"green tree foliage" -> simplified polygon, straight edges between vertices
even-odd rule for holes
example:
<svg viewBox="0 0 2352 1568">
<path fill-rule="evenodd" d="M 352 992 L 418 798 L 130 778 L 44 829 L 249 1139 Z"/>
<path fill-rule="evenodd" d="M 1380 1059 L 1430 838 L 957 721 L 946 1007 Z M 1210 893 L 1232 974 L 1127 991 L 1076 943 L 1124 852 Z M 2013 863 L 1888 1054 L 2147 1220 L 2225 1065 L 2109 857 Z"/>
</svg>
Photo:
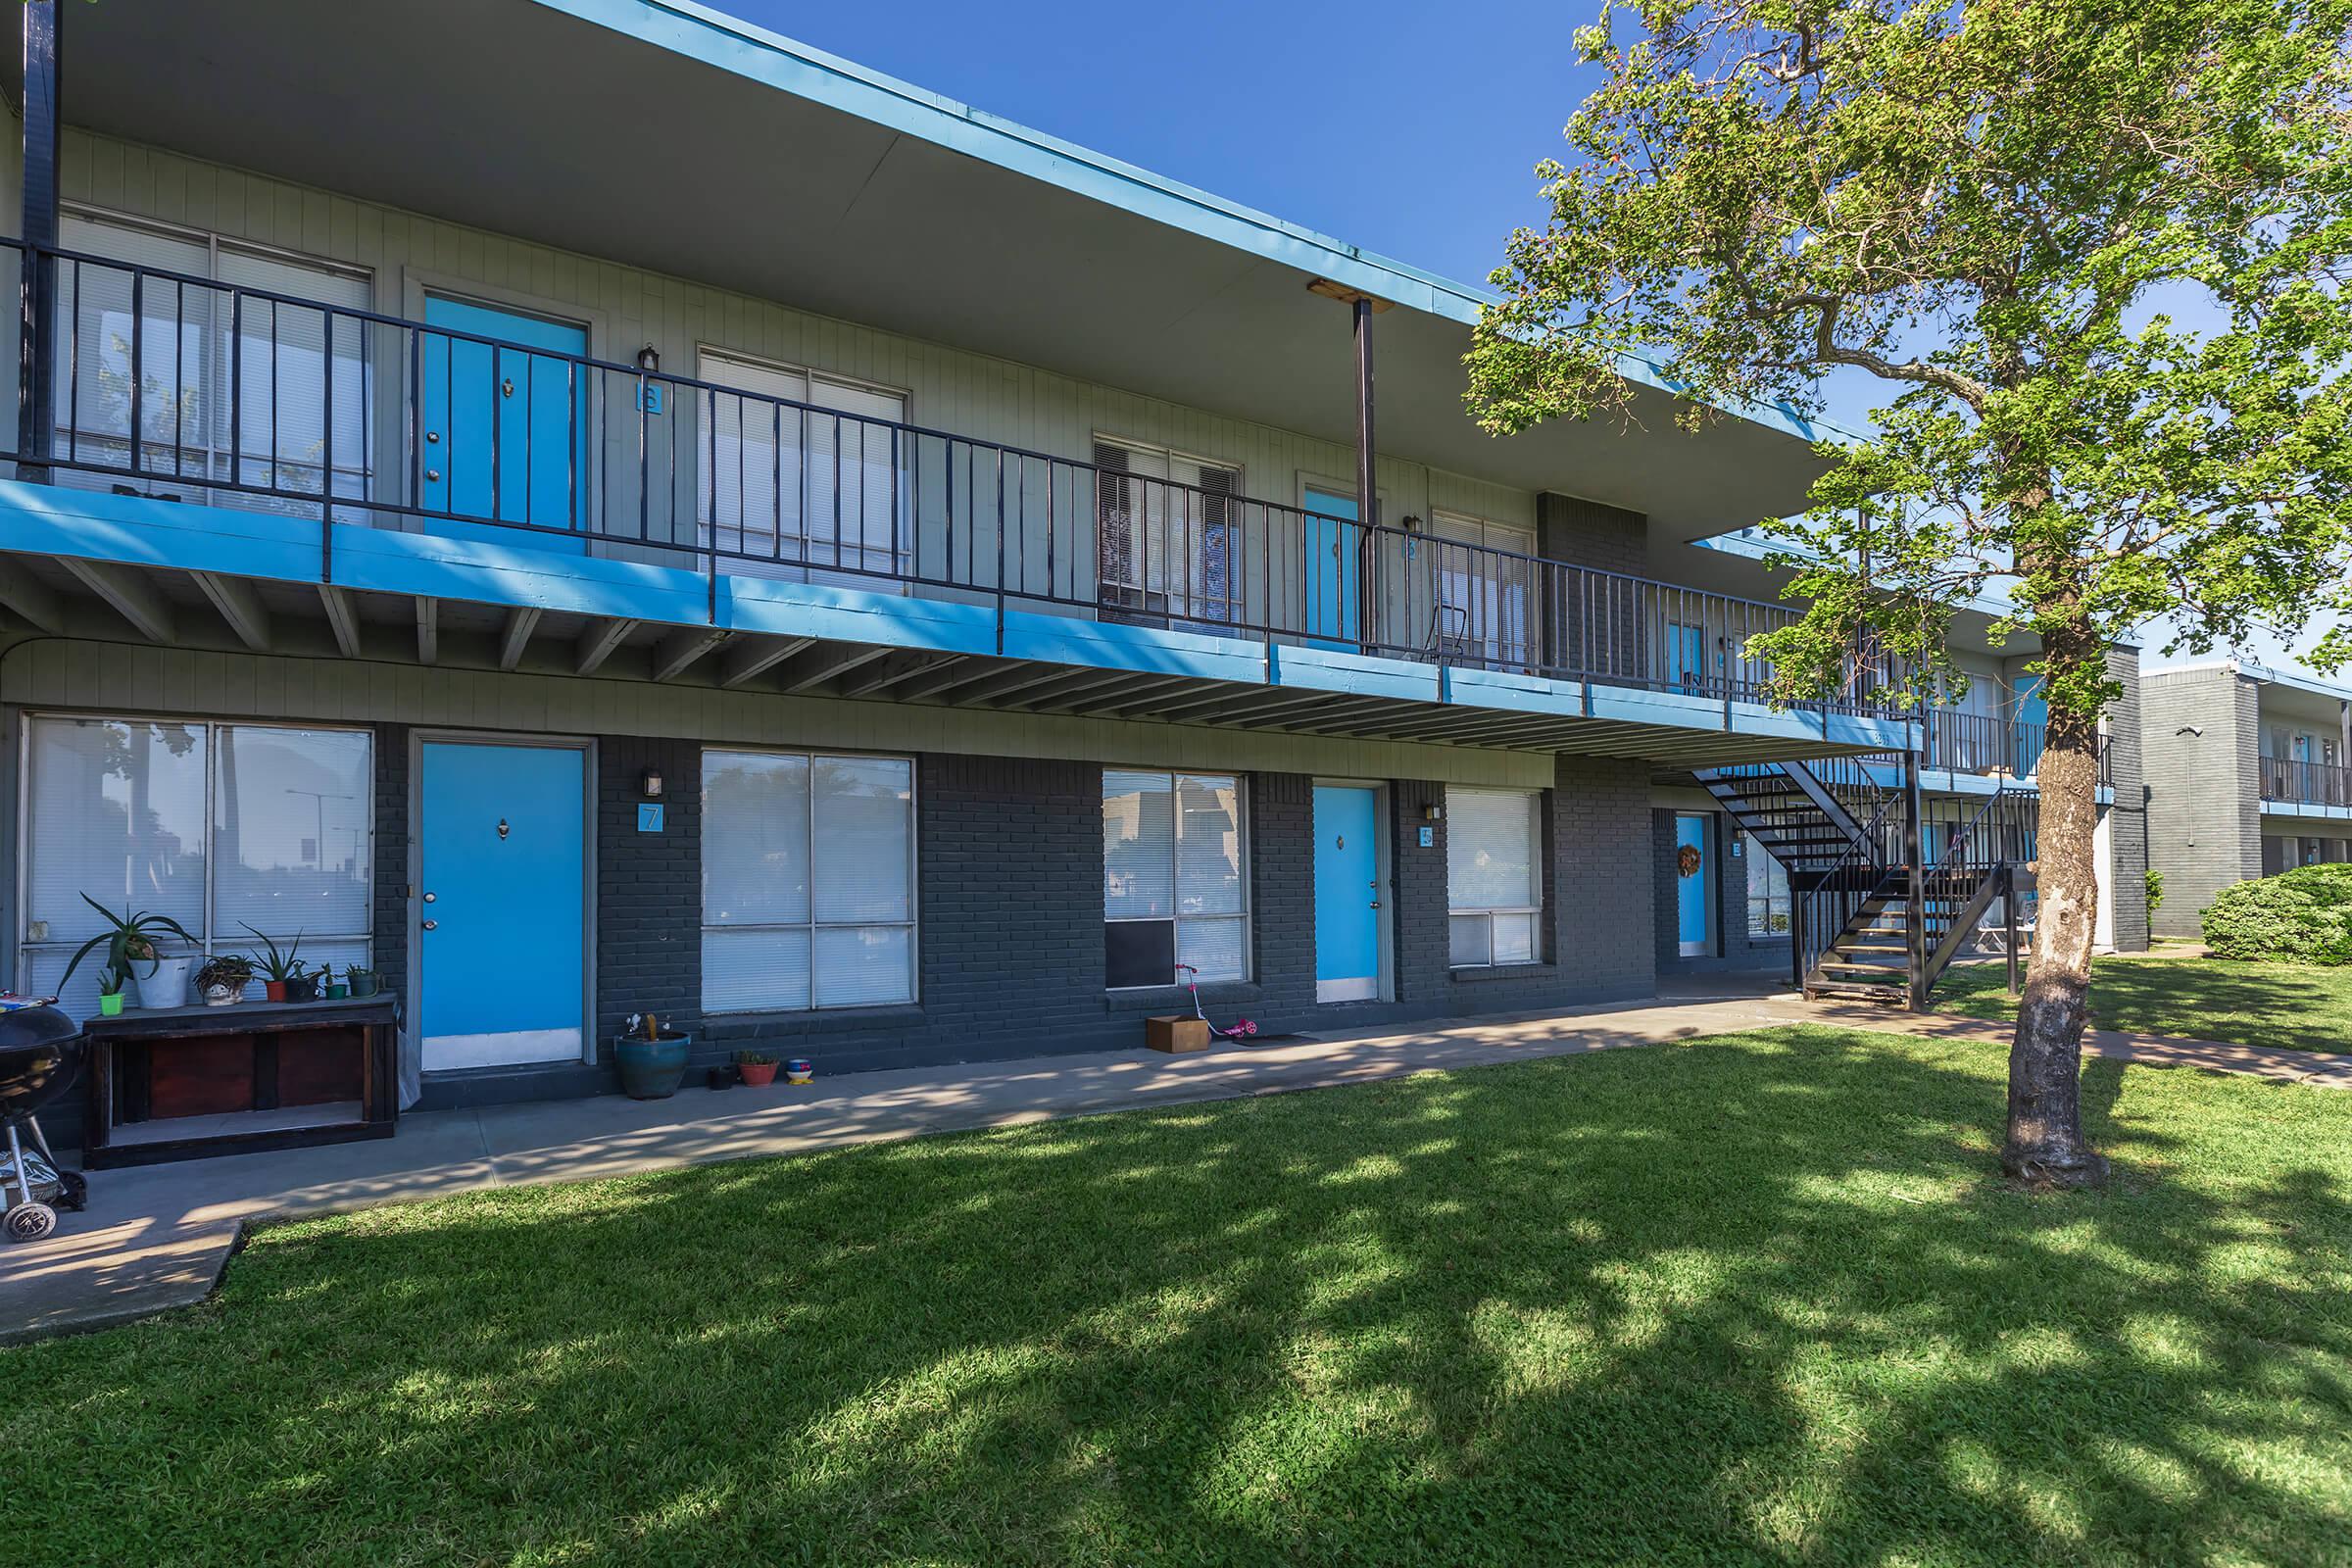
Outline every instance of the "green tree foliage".
<svg viewBox="0 0 2352 1568">
<path fill-rule="evenodd" d="M 2009 1168 L 2048 1179 L 2094 1179 L 2100 1163 L 2081 1143 L 2077 1085 L 2095 917 L 2096 722 L 2118 690 L 2106 645 L 2159 620 L 2192 651 L 2352 610 L 2352 314 L 2339 287 L 2352 246 L 2352 186 L 2344 158 L 2350 0 L 2174 0 L 2131 7 L 2081 0 L 1631 0 L 1576 35 L 1605 79 L 1565 127 L 1577 161 L 1541 166 L 1550 221 L 1515 234 L 1469 359 L 1472 410 L 1498 433 L 1558 417 L 1635 416 L 1635 378 L 1679 388 L 1687 425 L 1761 403 L 1818 416 L 1829 376 L 1876 377 L 1887 394 L 1870 437 L 1828 444 L 1806 516 L 1773 520 L 1805 618 L 1755 642 L 1787 698 L 1874 679 L 1914 701 L 1944 665 L 1943 635 L 1953 607 L 1997 589 L 2017 608 L 1995 636 L 2027 636 L 2051 715 L 2041 777 L 2041 917 L 2012 1060 Z M 2340 625 L 2313 650 L 2324 668 L 2352 654 Z"/>
</svg>

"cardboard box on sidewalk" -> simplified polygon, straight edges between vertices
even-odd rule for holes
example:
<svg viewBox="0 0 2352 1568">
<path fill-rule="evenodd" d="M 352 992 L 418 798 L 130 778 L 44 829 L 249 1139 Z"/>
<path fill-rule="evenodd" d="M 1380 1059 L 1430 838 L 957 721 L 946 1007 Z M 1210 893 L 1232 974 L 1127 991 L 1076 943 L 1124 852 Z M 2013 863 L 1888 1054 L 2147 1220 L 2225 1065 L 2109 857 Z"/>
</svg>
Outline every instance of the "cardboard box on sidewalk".
<svg viewBox="0 0 2352 1568">
<path fill-rule="evenodd" d="M 1207 1050 L 1212 1043 L 1208 1024 L 1198 1016 L 1162 1015 L 1146 1018 L 1147 1044 L 1151 1049 L 1171 1054 L 1181 1054 Z"/>
</svg>

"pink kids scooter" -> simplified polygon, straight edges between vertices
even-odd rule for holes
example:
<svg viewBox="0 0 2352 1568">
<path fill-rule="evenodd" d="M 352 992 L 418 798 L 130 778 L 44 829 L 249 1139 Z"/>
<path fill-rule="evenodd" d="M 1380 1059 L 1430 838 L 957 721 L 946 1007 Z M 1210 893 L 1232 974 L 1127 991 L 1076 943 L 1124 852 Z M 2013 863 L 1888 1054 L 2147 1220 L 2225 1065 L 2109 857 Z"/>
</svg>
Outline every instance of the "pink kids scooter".
<svg viewBox="0 0 2352 1568">
<path fill-rule="evenodd" d="M 1240 1018 L 1229 1028 L 1221 1028 L 1207 1019 L 1200 999 L 1198 987 L 1199 968 L 1189 964 L 1179 963 L 1174 966 L 1188 974 L 1186 985 L 1192 997 L 1198 1018 L 1208 1025 L 1211 1034 L 1227 1040 L 1242 1041 L 1257 1035 L 1257 1024 L 1247 1018 Z"/>
</svg>

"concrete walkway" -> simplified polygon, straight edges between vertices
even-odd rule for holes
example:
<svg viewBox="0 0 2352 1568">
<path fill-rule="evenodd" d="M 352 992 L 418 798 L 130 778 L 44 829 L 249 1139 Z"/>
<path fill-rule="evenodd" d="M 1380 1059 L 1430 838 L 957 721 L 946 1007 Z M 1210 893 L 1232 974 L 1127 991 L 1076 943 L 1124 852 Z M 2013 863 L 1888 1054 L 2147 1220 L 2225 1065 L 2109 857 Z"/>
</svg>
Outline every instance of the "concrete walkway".
<svg viewBox="0 0 2352 1568">
<path fill-rule="evenodd" d="M 1793 1023 L 1834 1024 L 2006 1046 L 2008 1026 L 1946 1015 L 1914 1016 L 1873 1006 L 1809 1004 L 1792 996 L 1737 995 L 1747 981 L 1693 980 L 1649 1003 L 1378 1034 L 1321 1035 L 1287 1044 L 1172 1057 L 1139 1050 L 855 1075 L 797 1089 L 684 1090 L 668 1101 L 642 1102 L 615 1097 L 409 1115 L 394 1139 L 95 1173 L 87 1212 L 61 1216 L 60 1233 L 40 1243 L 0 1248 L 0 1343 L 102 1326 L 199 1301 L 213 1289 L 247 1223 L 267 1217 L 313 1214 L 518 1183 L 572 1181 L 1123 1109 L 1373 1081 L 1422 1071 L 1584 1052 Z M 2352 1058 L 2097 1032 L 2085 1044 L 2092 1054 L 2281 1078 L 2326 1087 L 2352 1087 Z"/>
</svg>

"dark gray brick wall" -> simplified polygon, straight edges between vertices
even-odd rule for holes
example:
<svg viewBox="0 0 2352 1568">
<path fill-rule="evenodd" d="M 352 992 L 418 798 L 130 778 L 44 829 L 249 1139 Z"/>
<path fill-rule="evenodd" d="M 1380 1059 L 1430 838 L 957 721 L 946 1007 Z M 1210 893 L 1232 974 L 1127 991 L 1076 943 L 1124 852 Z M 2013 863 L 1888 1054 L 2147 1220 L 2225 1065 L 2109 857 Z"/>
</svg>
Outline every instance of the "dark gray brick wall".
<svg viewBox="0 0 2352 1568">
<path fill-rule="evenodd" d="M 409 728 L 403 725 L 376 725 L 372 733 L 374 808 L 372 962 L 385 992 L 407 998 L 409 920 L 413 917 L 408 894 L 411 869 L 409 767 Z"/>
<path fill-rule="evenodd" d="M 628 1012 L 652 1009 L 695 1033 L 698 1068 L 747 1049 L 812 1056 L 826 1074 L 1132 1046 L 1144 1016 L 1191 1007 L 1181 989 L 1107 995 L 1102 988 L 1100 765 L 1063 760 L 927 755 L 916 758 L 920 996 L 914 1004 L 854 1010 L 713 1015 L 700 1013 L 700 743 L 612 736 L 599 740 L 597 1033 L 607 1043 Z M 1286 773 L 1248 776 L 1253 960 L 1250 981 L 1202 988 L 1212 1017 L 1252 1016 L 1270 1033 L 1519 1010 L 1649 995 L 1656 975 L 1642 917 L 1649 906 L 1647 767 L 1634 762 L 1564 758 L 1545 808 L 1544 873 L 1548 904 L 1544 962 L 1501 972 L 1449 970 L 1443 823 L 1426 850 L 1417 843 L 1425 805 L 1444 800 L 1441 783 L 1391 780 L 1395 1000 L 1324 1005 L 1314 1003 L 1312 779 Z M 613 1086 L 610 1067 L 506 1071 L 434 1081 L 428 1104 L 577 1095 Z M 671 781 L 664 833 L 638 833 L 639 776 L 654 765 Z M 379 782 L 389 812 L 398 778 Z M 405 740 L 386 751 L 406 769 Z"/>
<path fill-rule="evenodd" d="M 695 1030 L 700 1025 L 701 752 L 694 742 L 609 735 L 597 747 L 596 840 L 597 931 L 596 1020 L 601 1061 L 630 1013 L 650 1012 L 677 1026 Z M 658 834 L 638 831 L 642 776 L 650 767 L 664 776 L 664 824 Z"/>
<path fill-rule="evenodd" d="M 1563 974 L 1574 998 L 1603 1000 L 1639 997 L 1654 994 L 1657 976 L 1650 924 L 1643 915 L 1652 906 L 1650 766 L 1641 761 L 1562 756 L 1555 766 L 1556 868 L 1554 926 Z"/>
<path fill-rule="evenodd" d="M 1678 904 L 1679 872 L 1675 809 L 1653 810 L 1650 852 L 1653 883 L 1654 957 L 1660 975 L 1735 970 L 1787 971 L 1791 961 L 1789 939 L 1751 939 L 1747 921 L 1747 853 L 1763 853 L 1746 847 L 1740 857 L 1732 853 L 1739 836 L 1738 826 L 1720 812 L 1710 813 L 1712 851 L 1700 875 L 1710 877 L 1717 930 L 1712 954 L 1687 957 L 1680 953 Z"/>
<path fill-rule="evenodd" d="M 2165 878 L 2165 900 L 2152 921 L 2155 933 L 2193 938 L 2200 933 L 2200 913 L 2223 887 L 2262 874 L 2255 685 L 2228 667 L 2147 671 L 2140 682 L 2148 858 Z"/>
<path fill-rule="evenodd" d="M 2150 936 L 2145 878 L 2148 862 L 2148 792 L 2145 779 L 2144 715 L 2138 652 L 2128 647 L 2110 647 L 2107 653 L 2108 671 L 2124 688 L 2108 711 L 2108 741 L 2113 800 L 2108 816 L 2113 886 L 2109 889 L 2114 944 L 2118 952 L 2138 952 L 2146 950 Z"/>
<path fill-rule="evenodd" d="M 1648 573 L 1648 528 L 1645 514 L 1571 496 L 1546 491 L 1537 496 L 1538 553 L 1544 558 L 1598 569 L 1641 576 Z"/>
</svg>

